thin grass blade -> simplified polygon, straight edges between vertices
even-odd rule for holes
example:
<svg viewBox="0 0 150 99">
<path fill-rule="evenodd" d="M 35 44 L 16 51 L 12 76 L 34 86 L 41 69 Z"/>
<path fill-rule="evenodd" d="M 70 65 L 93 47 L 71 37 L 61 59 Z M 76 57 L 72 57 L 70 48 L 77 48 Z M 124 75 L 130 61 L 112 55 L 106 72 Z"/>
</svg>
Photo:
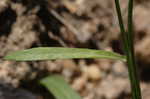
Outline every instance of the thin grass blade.
<svg viewBox="0 0 150 99">
<path fill-rule="evenodd" d="M 111 59 L 115 59 L 119 60 L 124 61 L 126 60 L 125 56 L 123 56 L 119 54 L 113 52 L 100 50 L 89 49 L 77 48 L 71 48 L 55 47 L 38 47 L 40 48 L 35 48 L 19 51 L 14 52 L 9 54 L 5 57 L 3 58 L 7 60 L 24 61 L 31 61 L 42 60 L 46 60 L 63 59 L 70 59 L 87 58 L 100 58 Z"/>
</svg>

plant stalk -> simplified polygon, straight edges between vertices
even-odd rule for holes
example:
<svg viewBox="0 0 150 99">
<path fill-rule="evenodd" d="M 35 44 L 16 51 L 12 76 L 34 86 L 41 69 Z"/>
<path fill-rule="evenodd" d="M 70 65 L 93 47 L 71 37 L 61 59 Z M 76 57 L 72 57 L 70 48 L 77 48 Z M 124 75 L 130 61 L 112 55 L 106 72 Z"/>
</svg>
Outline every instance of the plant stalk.
<svg viewBox="0 0 150 99">
<path fill-rule="evenodd" d="M 133 19 L 132 21 L 133 17 L 133 0 L 129 0 L 128 5 L 128 30 L 127 34 L 128 36 L 128 40 L 129 48 L 127 58 L 128 69 L 130 78 L 132 93 L 132 99 L 142 99 L 140 85 L 140 81 L 138 77 L 136 59 L 135 61 L 134 43 L 134 39 L 133 24 Z"/>
<path fill-rule="evenodd" d="M 122 36 L 124 47 L 123 45 L 124 49 L 126 55 L 127 53 L 128 48 L 129 50 L 128 41 L 127 43 L 128 39 L 126 35 L 127 35 L 127 34 L 125 30 L 125 29 L 122 16 L 121 12 L 120 3 L 119 5 L 119 0 L 115 0 L 115 4 L 118 18 L 120 28 L 121 34 L 122 32 Z"/>
<path fill-rule="evenodd" d="M 134 50 L 134 41 L 133 26 L 133 19 L 132 21 L 133 13 L 133 0 L 129 0 L 128 5 L 128 32 L 126 32 L 124 27 L 121 11 L 120 7 L 119 0 L 115 0 L 116 9 L 118 16 L 118 17 L 120 28 L 122 35 L 124 46 L 124 50 L 126 55 L 128 68 L 129 76 L 131 87 L 132 95 L 132 99 L 142 99 L 141 94 L 140 84 L 137 73 L 137 67 L 135 59 Z"/>
</svg>

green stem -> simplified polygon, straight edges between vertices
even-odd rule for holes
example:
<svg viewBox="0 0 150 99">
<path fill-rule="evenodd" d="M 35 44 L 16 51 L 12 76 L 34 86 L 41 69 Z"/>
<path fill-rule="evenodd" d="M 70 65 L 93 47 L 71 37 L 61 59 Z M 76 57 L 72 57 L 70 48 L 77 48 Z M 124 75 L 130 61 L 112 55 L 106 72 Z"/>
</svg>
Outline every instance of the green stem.
<svg viewBox="0 0 150 99">
<path fill-rule="evenodd" d="M 133 26 L 133 19 L 132 21 L 133 13 L 133 0 L 129 0 L 128 7 L 128 34 L 127 32 L 128 40 L 129 48 L 127 58 L 128 69 L 130 78 L 132 93 L 132 99 L 142 99 L 141 95 L 140 82 L 138 78 L 137 71 L 137 67 L 135 59 L 134 50 L 134 41 Z"/>
<path fill-rule="evenodd" d="M 134 49 L 134 44 L 133 40 L 134 42 L 133 27 L 132 19 L 133 13 L 133 0 L 129 0 L 128 9 L 128 32 L 126 32 L 124 26 L 122 17 L 121 12 L 119 1 L 120 0 L 115 0 L 116 9 L 118 16 L 118 17 L 120 28 L 122 35 L 124 46 L 125 53 L 127 57 L 127 61 L 129 76 L 131 85 L 132 95 L 132 99 L 142 99 L 141 94 L 140 85 L 139 80 L 137 74 L 137 68 L 135 60 Z"/>
<path fill-rule="evenodd" d="M 119 22 L 120 30 L 122 34 L 122 37 L 124 45 L 123 47 L 124 47 L 125 54 L 128 54 L 126 53 L 129 48 L 128 49 L 129 45 L 128 47 L 128 41 L 127 43 L 128 39 L 126 35 L 126 32 L 124 27 L 123 20 L 120 7 L 119 0 L 115 0 L 115 4 L 118 18 Z"/>
<path fill-rule="evenodd" d="M 134 41 L 133 38 L 134 40 L 133 27 L 133 19 L 132 21 L 133 13 L 133 0 L 129 0 L 128 5 L 128 37 L 130 40 L 129 39 L 130 43 L 129 41 L 130 47 L 132 47 L 132 49 L 134 49 L 133 46 L 134 46 L 133 41 Z"/>
</svg>

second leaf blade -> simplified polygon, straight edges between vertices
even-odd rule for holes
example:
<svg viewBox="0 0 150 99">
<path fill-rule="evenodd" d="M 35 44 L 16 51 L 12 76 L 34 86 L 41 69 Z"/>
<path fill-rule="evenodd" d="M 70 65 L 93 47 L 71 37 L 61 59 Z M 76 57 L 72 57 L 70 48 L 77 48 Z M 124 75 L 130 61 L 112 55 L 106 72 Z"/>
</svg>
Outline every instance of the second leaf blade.
<svg viewBox="0 0 150 99">
<path fill-rule="evenodd" d="M 81 99 L 81 98 L 77 92 L 70 87 L 68 83 L 64 80 L 62 76 L 56 75 L 51 75 L 53 76 L 49 76 L 41 80 L 40 83 L 44 86 L 54 95 L 56 99 Z"/>
</svg>

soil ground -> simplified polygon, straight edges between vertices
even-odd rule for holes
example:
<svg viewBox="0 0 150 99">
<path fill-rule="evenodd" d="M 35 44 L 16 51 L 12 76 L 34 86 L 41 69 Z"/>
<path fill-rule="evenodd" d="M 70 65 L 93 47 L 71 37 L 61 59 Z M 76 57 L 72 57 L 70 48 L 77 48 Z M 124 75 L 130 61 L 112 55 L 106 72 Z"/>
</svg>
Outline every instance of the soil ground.
<svg viewBox="0 0 150 99">
<path fill-rule="evenodd" d="M 53 74 L 58 74 L 63 75 L 73 88 L 85 99 L 131 99 L 130 88 L 128 77 L 127 66 L 123 63 L 119 61 L 111 60 L 88 59 L 68 60 L 43 61 L 31 62 L 17 62 L 7 61 L 1 60 L 7 53 L 18 50 L 36 47 L 46 46 L 50 47 L 54 46 L 97 49 L 112 51 L 117 52 L 123 54 L 122 44 L 121 39 L 116 12 L 115 11 L 114 0 L 45 0 L 0 0 L 0 59 L 0 99 L 49 99 L 53 96 L 49 94 L 46 89 L 42 87 L 38 84 L 38 80 L 46 76 Z M 139 69 L 138 73 L 141 80 L 141 83 L 143 99 L 150 99 L 150 76 L 149 78 L 150 70 L 150 45 L 149 47 L 150 41 L 150 20 L 149 15 L 150 17 L 149 9 L 150 11 L 150 1 L 146 0 L 134 0 L 134 19 L 135 45 L 135 49 L 137 61 Z M 127 20 L 127 6 L 128 0 L 120 0 L 125 24 Z"/>
</svg>

